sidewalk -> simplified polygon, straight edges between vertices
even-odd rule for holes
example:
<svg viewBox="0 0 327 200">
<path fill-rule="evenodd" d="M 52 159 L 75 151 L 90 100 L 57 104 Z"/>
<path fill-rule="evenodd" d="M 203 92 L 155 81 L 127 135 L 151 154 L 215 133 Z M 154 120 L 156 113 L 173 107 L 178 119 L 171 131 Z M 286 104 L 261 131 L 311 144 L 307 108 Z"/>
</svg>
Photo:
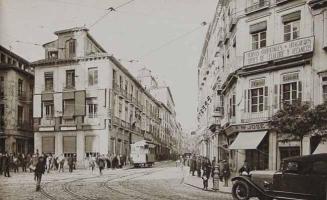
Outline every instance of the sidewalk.
<svg viewBox="0 0 327 200">
<path fill-rule="evenodd" d="M 191 176 L 193 175 L 189 173 L 189 168 L 187 167 L 185 167 L 184 172 L 184 184 L 197 188 L 202 190 L 203 188 L 203 182 L 202 178 L 197 176 L 195 172 L 195 176 Z M 226 193 L 231 193 L 232 188 L 231 184 L 229 187 L 226 187 L 222 186 L 225 184 L 223 182 L 219 181 L 219 190 L 217 191 L 213 190 L 213 180 L 211 176 L 208 182 L 208 191 L 212 191 Z"/>
</svg>

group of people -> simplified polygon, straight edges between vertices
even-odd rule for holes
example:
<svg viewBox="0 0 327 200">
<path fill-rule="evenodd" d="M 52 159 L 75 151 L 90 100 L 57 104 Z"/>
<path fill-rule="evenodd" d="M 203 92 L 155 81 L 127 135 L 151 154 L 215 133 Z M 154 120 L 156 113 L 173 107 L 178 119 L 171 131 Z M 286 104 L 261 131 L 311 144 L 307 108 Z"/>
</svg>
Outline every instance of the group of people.
<svg viewBox="0 0 327 200">
<path fill-rule="evenodd" d="M 124 155 L 118 155 L 112 154 L 102 155 L 98 154 L 94 156 L 90 156 L 87 158 L 89 163 L 89 167 L 92 171 L 93 172 L 96 165 L 98 166 L 100 173 L 101 176 L 102 172 L 102 171 L 105 167 L 113 169 L 121 168 L 126 165 L 126 156 Z"/>
<path fill-rule="evenodd" d="M 230 175 L 230 171 L 228 162 L 224 160 L 217 161 L 215 157 L 211 162 L 207 157 L 193 155 L 187 159 L 187 163 L 190 167 L 190 173 L 194 176 L 196 175 L 195 174 L 203 180 L 203 188 L 204 190 L 208 190 L 208 182 L 211 176 L 213 181 L 214 174 L 217 173 L 219 177 L 220 181 L 224 181 L 226 187 L 228 183 L 228 179 Z M 215 167 L 216 164 L 218 164 L 218 167 Z M 216 172 L 217 168 L 219 170 Z"/>
</svg>

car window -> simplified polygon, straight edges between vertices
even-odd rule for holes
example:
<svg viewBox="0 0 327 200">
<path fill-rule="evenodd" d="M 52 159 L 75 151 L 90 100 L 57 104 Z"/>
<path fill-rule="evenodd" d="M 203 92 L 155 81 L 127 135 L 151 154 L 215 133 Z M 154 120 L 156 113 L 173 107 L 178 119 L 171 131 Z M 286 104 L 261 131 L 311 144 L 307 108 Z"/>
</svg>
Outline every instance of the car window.
<svg viewBox="0 0 327 200">
<path fill-rule="evenodd" d="M 291 161 L 289 162 L 285 162 L 284 166 L 283 169 L 284 167 L 284 172 L 293 173 L 297 173 L 299 169 L 299 164 L 296 162 Z"/>
<path fill-rule="evenodd" d="M 313 163 L 313 168 L 312 170 L 314 174 L 327 174 L 327 161 L 317 161 Z"/>
</svg>

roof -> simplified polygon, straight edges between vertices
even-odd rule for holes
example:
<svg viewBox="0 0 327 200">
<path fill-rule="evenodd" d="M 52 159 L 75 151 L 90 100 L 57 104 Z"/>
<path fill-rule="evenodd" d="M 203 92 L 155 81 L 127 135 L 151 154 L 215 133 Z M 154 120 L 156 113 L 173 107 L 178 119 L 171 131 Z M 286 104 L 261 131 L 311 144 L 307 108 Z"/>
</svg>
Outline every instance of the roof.
<svg viewBox="0 0 327 200">
<path fill-rule="evenodd" d="M 8 64 L 0 63 L 0 70 L 7 70 L 11 69 L 23 74 L 27 76 L 35 77 L 34 76 L 34 74 L 32 73 L 19 68 L 20 67 L 14 66 L 16 65 Z"/>
<path fill-rule="evenodd" d="M 59 34 L 70 32 L 77 31 L 89 31 L 89 29 L 85 27 L 72 27 L 74 28 L 65 29 L 54 32 L 54 34 L 58 35 Z"/>
<path fill-rule="evenodd" d="M 300 156 L 291 157 L 284 159 L 284 161 L 288 161 L 305 162 L 313 162 L 319 160 L 327 160 L 327 153 L 323 153 L 321 154 L 314 154 L 310 155 Z"/>
<path fill-rule="evenodd" d="M 30 62 L 18 55 L 4 47 L 0 45 L 0 51 L 2 51 L 7 54 L 11 56 L 12 57 L 13 57 L 26 65 L 30 65 Z"/>
</svg>

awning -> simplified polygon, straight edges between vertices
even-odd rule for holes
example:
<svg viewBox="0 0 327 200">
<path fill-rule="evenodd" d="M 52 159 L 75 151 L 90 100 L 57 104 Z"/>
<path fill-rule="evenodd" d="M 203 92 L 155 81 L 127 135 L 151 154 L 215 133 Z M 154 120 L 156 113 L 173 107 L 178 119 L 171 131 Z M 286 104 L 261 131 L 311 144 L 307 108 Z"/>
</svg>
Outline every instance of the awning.
<svg viewBox="0 0 327 200">
<path fill-rule="evenodd" d="M 323 141 L 321 142 L 320 142 L 318 146 L 314 152 L 313 154 L 327 153 L 327 141 Z"/>
<path fill-rule="evenodd" d="M 240 132 L 237 136 L 233 143 L 230 145 L 229 149 L 233 150 L 236 149 L 257 149 L 258 146 L 266 135 L 267 131 L 258 131 L 254 132 Z"/>
</svg>

